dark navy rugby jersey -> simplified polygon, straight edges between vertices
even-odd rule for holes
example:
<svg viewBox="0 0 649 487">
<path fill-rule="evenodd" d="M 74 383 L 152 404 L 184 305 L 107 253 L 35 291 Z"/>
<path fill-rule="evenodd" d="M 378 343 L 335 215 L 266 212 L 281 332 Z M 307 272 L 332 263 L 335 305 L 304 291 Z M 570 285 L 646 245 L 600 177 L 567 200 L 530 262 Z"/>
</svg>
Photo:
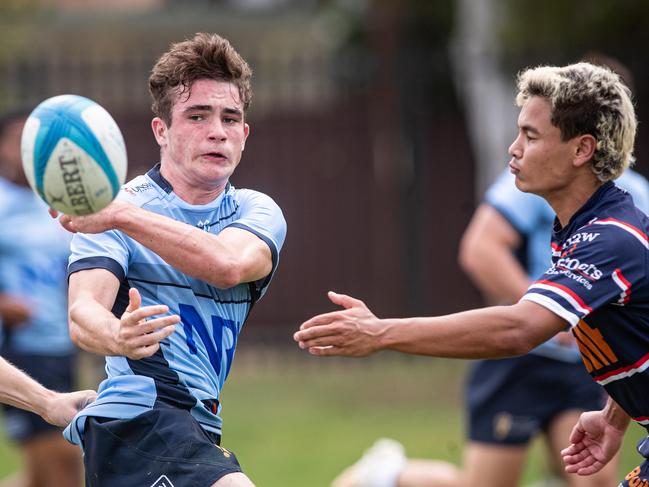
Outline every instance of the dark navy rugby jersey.
<svg viewBox="0 0 649 487">
<path fill-rule="evenodd" d="M 548 309 L 564 319 L 570 324 L 577 341 L 584 364 L 594 380 L 604 387 L 613 399 L 637 422 L 649 429 L 649 351 L 649 281 L 647 277 L 649 246 L 647 238 L 649 219 L 644 213 L 636 208 L 629 194 L 609 181 L 596 191 L 563 229 L 556 219 L 552 240 L 552 265 L 541 278 L 532 284 L 522 299 L 534 302 Z"/>
</svg>

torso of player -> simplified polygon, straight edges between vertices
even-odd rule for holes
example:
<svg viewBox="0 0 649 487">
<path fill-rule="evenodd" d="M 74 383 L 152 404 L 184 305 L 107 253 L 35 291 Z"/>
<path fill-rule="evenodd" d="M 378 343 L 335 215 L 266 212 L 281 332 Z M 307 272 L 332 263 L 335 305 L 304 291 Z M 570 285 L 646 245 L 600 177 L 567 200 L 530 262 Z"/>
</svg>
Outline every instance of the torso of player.
<svg viewBox="0 0 649 487">
<path fill-rule="evenodd" d="M 631 417 L 645 427 L 649 426 L 649 394 L 643 391 L 649 391 L 649 324 L 649 280 L 647 276 L 649 245 L 647 239 L 649 220 L 645 214 L 634 206 L 631 197 L 612 183 L 605 183 L 572 218 L 567 226 L 554 232 L 552 246 L 552 265 L 540 279 L 534 282 L 523 299 L 531 300 L 553 311 L 571 324 L 584 364 L 595 381 L 606 388 L 611 397 L 619 403 Z"/>
<path fill-rule="evenodd" d="M 162 342 L 159 352 L 147 359 L 131 360 L 125 357 L 107 357 L 107 371 L 109 379 L 135 376 L 155 380 L 155 400 L 190 409 L 204 427 L 219 433 L 221 420 L 218 415 L 218 398 L 232 363 L 239 333 L 253 304 L 263 293 L 270 280 L 270 276 L 254 283 L 246 283 L 227 289 L 220 289 L 178 271 L 153 252 L 121 232 L 112 231 L 96 236 L 75 238 L 70 272 L 89 267 L 98 256 L 108 257 L 108 268 L 122 280 L 113 313 L 119 317 L 127 305 L 128 287 L 135 287 L 140 291 L 143 305 L 167 304 L 172 314 L 177 314 L 182 318 L 174 333 Z M 277 256 L 284 239 L 285 224 L 278 207 L 266 196 L 250 190 L 236 190 L 230 184 L 218 198 L 206 205 L 190 205 L 176 196 L 155 167 L 145 176 L 139 176 L 125 186 L 119 197 L 137 206 L 188 224 L 210 233 L 217 234 L 226 227 L 234 225 L 252 232 L 267 242 L 273 255 L 273 270 L 277 264 Z M 257 220 L 256 214 L 268 215 L 268 222 Z M 142 380 L 141 391 L 148 390 L 147 380 Z"/>
</svg>

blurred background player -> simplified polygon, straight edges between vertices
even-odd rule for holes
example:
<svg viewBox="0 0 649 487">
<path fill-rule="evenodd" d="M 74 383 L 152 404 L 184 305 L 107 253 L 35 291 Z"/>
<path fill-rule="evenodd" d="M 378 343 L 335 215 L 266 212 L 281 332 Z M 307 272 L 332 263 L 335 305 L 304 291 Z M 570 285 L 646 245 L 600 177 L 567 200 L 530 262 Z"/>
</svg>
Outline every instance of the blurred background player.
<svg viewBox="0 0 649 487">
<path fill-rule="evenodd" d="M 69 254 L 70 237 L 48 214 L 46 205 L 29 187 L 22 168 L 20 153 L 20 141 L 22 129 L 28 114 L 22 110 L 5 115 L 0 121 L 0 238 L 0 313 L 4 338 L 1 351 L 1 355 L 49 389 L 64 392 L 72 390 L 75 379 L 75 349 L 68 334 L 66 265 Z M 4 406 L 5 425 L 8 436 L 18 443 L 24 460 L 24 485 L 32 487 L 74 487 L 81 483 L 81 460 L 79 450 L 64 440 L 60 429 L 48 423 L 37 415 L 12 406 Z"/>
<path fill-rule="evenodd" d="M 561 479 L 572 487 L 603 487 L 616 484 L 618 463 L 614 461 L 595 476 L 581 477 L 564 473 L 560 453 L 566 446 L 573 427 L 582 412 L 601 409 L 606 401 L 605 391 L 588 377 L 572 334 L 564 332 L 538 347 L 528 355 L 503 359 L 474 361 L 471 366 L 466 385 L 465 398 L 468 442 L 464 450 L 464 469 L 440 460 L 407 459 L 402 445 L 391 439 L 380 439 L 364 454 L 363 458 L 334 481 L 333 487 L 460 487 L 466 485 L 480 485 L 484 487 L 514 487 L 520 484 L 531 440 L 541 432 L 546 443 L 555 483 L 561 484 Z M 481 292 L 488 305 L 515 303 L 521 298 L 533 280 L 547 270 L 551 261 L 550 241 L 555 212 L 542 197 L 516 189 L 514 175 L 506 169 L 487 191 L 483 202 L 476 210 L 461 240 L 459 254 L 459 263 Z M 649 182 L 641 175 L 629 168 L 616 180 L 616 184 L 630 192 L 637 207 L 649 214 Z M 630 74 L 622 65 L 606 57 L 592 54 L 585 58 L 591 62 L 611 66 L 630 86 Z"/>
</svg>

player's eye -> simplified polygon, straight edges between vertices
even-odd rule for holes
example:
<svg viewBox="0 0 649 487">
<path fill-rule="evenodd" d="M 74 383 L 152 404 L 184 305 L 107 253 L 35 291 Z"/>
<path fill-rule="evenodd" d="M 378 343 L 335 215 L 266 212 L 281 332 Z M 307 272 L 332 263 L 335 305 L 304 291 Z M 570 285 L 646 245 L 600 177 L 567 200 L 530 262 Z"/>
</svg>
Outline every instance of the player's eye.
<svg viewBox="0 0 649 487">
<path fill-rule="evenodd" d="M 193 121 L 200 121 L 204 120 L 204 116 L 199 114 L 193 114 L 188 117 L 188 118 Z"/>
</svg>

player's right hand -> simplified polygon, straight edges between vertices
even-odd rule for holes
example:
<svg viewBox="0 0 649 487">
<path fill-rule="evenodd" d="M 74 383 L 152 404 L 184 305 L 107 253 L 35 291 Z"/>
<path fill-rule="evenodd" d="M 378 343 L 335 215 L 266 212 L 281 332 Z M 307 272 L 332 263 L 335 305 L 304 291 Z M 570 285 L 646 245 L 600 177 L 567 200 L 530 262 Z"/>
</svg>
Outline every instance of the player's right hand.
<svg viewBox="0 0 649 487">
<path fill-rule="evenodd" d="M 96 392 L 92 390 L 79 391 L 68 393 L 53 393 L 47 402 L 43 412 L 42 416 L 47 422 L 57 426 L 64 427 L 68 425 L 77 413 L 95 400 L 97 396 Z"/>
<path fill-rule="evenodd" d="M 166 315 L 169 311 L 168 306 L 164 305 L 141 306 L 141 297 L 136 288 L 130 288 L 129 293 L 129 305 L 121 317 L 119 328 L 116 332 L 115 340 L 120 354 L 132 359 L 141 359 L 152 355 L 157 352 L 160 346 L 160 342 L 173 333 L 176 325 L 180 322 L 180 317 L 176 315 Z M 157 315 L 165 315 L 154 318 Z"/>
</svg>

